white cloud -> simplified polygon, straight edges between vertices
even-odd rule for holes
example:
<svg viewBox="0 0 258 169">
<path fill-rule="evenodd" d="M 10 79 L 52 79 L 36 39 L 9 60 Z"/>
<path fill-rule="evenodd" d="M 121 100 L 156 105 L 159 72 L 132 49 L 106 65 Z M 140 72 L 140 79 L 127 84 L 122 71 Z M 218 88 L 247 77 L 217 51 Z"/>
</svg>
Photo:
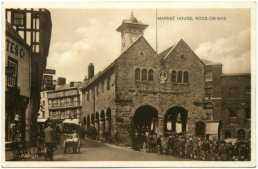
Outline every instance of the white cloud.
<svg viewBox="0 0 258 169">
<path fill-rule="evenodd" d="M 50 54 L 48 58 L 48 68 L 52 68 L 56 69 L 56 76 L 66 77 L 68 81 L 82 81 L 87 74 L 87 68 L 89 63 L 94 63 L 95 67 L 95 72 L 101 71 L 111 63 L 115 58 L 119 56 L 120 52 L 119 47 L 120 38 L 119 34 L 115 37 L 109 34 L 108 30 L 102 29 L 104 25 L 96 20 L 90 19 L 88 24 L 84 27 L 80 27 L 75 30 L 74 36 L 78 36 L 74 42 L 60 41 L 53 43 L 50 48 Z"/>
<path fill-rule="evenodd" d="M 197 49 L 195 51 L 196 54 L 201 58 L 212 61 L 218 63 L 223 63 L 223 73 L 243 73 L 250 72 L 250 57 L 251 59 L 250 51 L 250 29 L 245 29 L 247 30 L 242 31 L 236 35 L 228 38 L 221 38 L 214 42 L 210 42 L 201 43 Z"/>
</svg>

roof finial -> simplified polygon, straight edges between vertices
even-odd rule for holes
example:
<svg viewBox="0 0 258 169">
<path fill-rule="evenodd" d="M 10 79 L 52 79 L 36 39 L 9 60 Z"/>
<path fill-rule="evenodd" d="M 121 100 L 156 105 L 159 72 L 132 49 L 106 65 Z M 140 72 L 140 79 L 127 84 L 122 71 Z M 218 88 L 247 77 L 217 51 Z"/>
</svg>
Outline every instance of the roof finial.
<svg viewBox="0 0 258 169">
<path fill-rule="evenodd" d="M 131 13 L 131 18 L 134 18 L 134 15 L 132 10 Z"/>
</svg>

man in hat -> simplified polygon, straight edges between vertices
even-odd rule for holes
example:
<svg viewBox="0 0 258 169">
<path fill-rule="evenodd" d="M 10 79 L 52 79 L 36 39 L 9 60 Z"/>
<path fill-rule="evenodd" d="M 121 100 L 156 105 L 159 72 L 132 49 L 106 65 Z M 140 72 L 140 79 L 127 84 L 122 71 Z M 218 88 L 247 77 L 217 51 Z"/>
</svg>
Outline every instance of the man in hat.
<svg viewBox="0 0 258 169">
<path fill-rule="evenodd" d="M 55 131 L 52 127 L 52 123 L 50 120 L 47 124 L 47 128 L 45 128 L 43 132 L 44 132 L 44 139 L 47 150 L 45 156 L 45 162 L 47 159 L 47 155 L 48 157 L 49 155 L 50 161 L 53 161 L 53 149 L 56 142 L 55 139 L 55 135 L 56 137 Z"/>
</svg>

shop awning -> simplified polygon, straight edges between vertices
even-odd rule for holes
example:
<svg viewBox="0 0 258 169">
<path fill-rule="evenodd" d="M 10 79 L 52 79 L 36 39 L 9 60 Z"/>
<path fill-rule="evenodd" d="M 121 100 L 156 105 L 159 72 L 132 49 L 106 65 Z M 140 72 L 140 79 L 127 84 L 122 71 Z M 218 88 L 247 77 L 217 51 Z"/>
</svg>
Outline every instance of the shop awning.
<svg viewBox="0 0 258 169">
<path fill-rule="evenodd" d="M 228 143 L 232 142 L 230 143 L 234 144 L 238 141 L 237 140 L 236 138 L 227 138 L 229 139 L 225 139 L 226 144 L 227 143 Z"/>
<path fill-rule="evenodd" d="M 72 123 L 79 125 L 79 119 L 74 119 L 73 118 Z"/>
<path fill-rule="evenodd" d="M 37 119 L 37 122 L 40 123 L 44 123 L 48 120 L 46 119 Z"/>
<path fill-rule="evenodd" d="M 63 122 L 63 123 L 74 124 L 78 125 L 79 123 L 79 119 L 65 119 Z"/>
</svg>

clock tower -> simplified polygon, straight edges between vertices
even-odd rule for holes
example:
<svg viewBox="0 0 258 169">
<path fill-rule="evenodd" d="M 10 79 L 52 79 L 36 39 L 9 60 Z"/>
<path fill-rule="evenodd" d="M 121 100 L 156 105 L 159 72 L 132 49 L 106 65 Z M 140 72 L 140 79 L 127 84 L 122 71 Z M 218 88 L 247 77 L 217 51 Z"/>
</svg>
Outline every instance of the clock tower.
<svg viewBox="0 0 258 169">
<path fill-rule="evenodd" d="M 123 20 L 121 25 L 116 29 L 119 32 L 121 32 L 121 52 L 123 52 L 131 46 L 139 37 L 143 36 L 143 31 L 149 26 L 138 21 L 134 16 L 132 11 L 129 19 L 125 19 Z"/>
</svg>

